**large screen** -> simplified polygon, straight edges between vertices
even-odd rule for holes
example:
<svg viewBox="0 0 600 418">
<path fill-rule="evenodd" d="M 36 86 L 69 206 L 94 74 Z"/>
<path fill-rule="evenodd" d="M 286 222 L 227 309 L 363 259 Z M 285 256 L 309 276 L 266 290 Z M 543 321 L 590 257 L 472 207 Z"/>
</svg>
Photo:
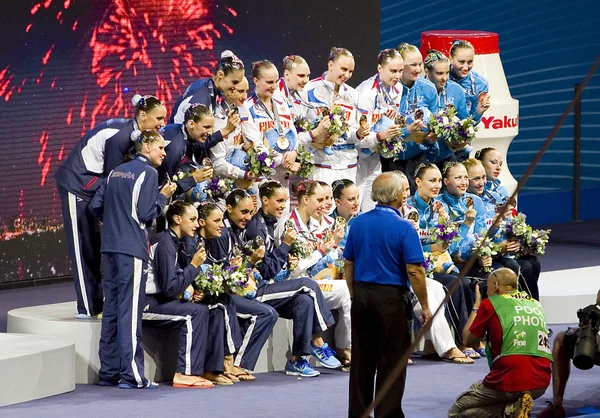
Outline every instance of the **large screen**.
<svg viewBox="0 0 600 418">
<path fill-rule="evenodd" d="M 248 79 L 251 61 L 269 58 L 279 67 L 283 55 L 294 54 L 306 57 L 314 77 L 326 70 L 328 51 L 333 46 L 342 46 L 351 50 L 356 58 L 356 71 L 349 84 L 355 86 L 375 72 L 379 41 L 380 1 L 366 3 L 353 0 L 341 3 L 310 0 L 299 2 L 222 0 L 44 0 L 40 1 L 4 0 L 4 12 L 0 16 L 0 134 L 2 149 L 0 156 L 0 282 L 70 275 L 70 267 L 62 224 L 61 205 L 52 176 L 77 140 L 96 124 L 112 117 L 132 117 L 131 99 L 135 93 L 157 95 L 170 107 L 187 86 L 198 78 L 210 76 L 222 50 L 233 50 L 246 63 Z"/>
</svg>

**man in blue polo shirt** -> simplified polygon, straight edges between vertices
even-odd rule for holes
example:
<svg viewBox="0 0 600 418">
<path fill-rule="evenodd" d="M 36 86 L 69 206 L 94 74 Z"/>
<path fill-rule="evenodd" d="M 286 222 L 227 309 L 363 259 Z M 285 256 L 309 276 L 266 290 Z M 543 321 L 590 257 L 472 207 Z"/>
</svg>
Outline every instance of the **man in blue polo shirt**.
<svg viewBox="0 0 600 418">
<path fill-rule="evenodd" d="M 412 305 L 409 290 L 410 285 L 423 308 L 422 321 L 428 320 L 431 316 L 428 304 L 424 272 L 421 263 L 425 261 L 418 234 L 410 222 L 403 219 L 398 209 L 403 201 L 404 179 L 396 172 L 386 172 L 376 178 L 372 186 L 372 199 L 378 203 L 376 208 L 355 219 L 349 234 L 344 252 L 345 264 L 345 275 L 350 293 L 353 297 L 351 314 L 352 324 L 352 365 L 350 375 L 349 417 L 361 417 L 373 400 L 375 373 L 377 377 L 376 389 L 380 389 L 398 361 L 411 344 Z M 401 403 L 407 374 L 404 370 L 382 401 L 375 409 L 375 417 L 404 417 Z"/>
</svg>

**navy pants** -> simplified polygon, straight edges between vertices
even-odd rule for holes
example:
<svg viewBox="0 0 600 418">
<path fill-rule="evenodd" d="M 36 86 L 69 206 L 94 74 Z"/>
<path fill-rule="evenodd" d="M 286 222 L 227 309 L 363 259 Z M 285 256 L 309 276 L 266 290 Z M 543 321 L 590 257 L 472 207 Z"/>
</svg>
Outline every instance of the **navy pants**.
<svg viewBox="0 0 600 418">
<path fill-rule="evenodd" d="M 262 348 L 266 342 L 274 327 L 278 318 L 278 313 L 274 308 L 266 304 L 235 295 L 232 298 L 236 308 L 238 321 L 239 321 L 242 338 L 242 343 L 239 349 L 234 362 L 235 366 L 245 368 L 250 370 L 254 369 Z"/>
<path fill-rule="evenodd" d="M 214 303 L 209 304 L 208 307 L 211 311 L 216 310 L 221 311 L 224 318 L 225 329 L 223 342 L 224 346 L 224 355 L 232 355 L 236 353 L 242 344 L 242 340 L 240 328 L 237 316 L 236 306 L 233 300 L 232 294 L 224 294 L 219 296 L 218 300 Z"/>
<path fill-rule="evenodd" d="M 335 323 L 334 319 L 325 301 L 318 285 L 314 280 L 307 278 L 300 278 L 270 284 L 264 281 L 259 284 L 256 300 L 269 305 L 275 309 L 282 318 L 291 319 L 293 323 L 293 338 L 292 355 L 298 355 L 310 354 L 311 350 L 312 335 L 322 332 Z"/>
<path fill-rule="evenodd" d="M 115 382 L 121 381 L 135 387 L 141 387 L 146 386 L 147 380 L 144 375 L 144 354 L 142 346 L 142 316 L 145 299 L 145 290 L 147 275 L 147 262 L 129 255 L 114 253 L 104 253 L 104 276 L 103 287 L 105 300 L 99 349 L 100 366 L 99 379 Z"/>
<path fill-rule="evenodd" d="M 98 220 L 92 215 L 88 208 L 89 202 L 76 196 L 60 186 L 57 187 L 61 201 L 66 238 L 72 269 L 77 300 L 77 310 L 79 314 L 92 316 L 103 312 L 103 298 L 101 278 L 101 234 Z"/>
<path fill-rule="evenodd" d="M 153 327 L 166 327 L 179 329 L 179 350 L 176 371 L 182 374 L 200 376 L 206 371 L 222 371 L 223 365 L 224 349 L 223 345 L 224 335 L 224 316 L 222 310 L 216 309 L 210 311 L 207 305 L 185 301 L 164 299 L 155 295 L 146 295 L 146 307 L 143 314 L 144 324 Z"/>
</svg>

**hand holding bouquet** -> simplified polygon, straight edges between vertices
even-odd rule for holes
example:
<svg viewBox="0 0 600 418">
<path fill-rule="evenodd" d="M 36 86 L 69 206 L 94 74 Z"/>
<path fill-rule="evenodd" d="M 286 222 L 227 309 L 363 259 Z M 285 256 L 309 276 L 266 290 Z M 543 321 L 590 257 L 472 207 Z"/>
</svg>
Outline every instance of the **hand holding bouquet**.
<svg viewBox="0 0 600 418">
<path fill-rule="evenodd" d="M 331 111 L 325 109 L 322 114 L 323 118 L 328 117 L 331 122 L 327 132 L 328 134 L 328 141 L 326 141 L 325 146 L 332 146 L 338 138 L 344 134 L 349 131 L 350 127 L 346 121 L 345 117 L 346 111 L 344 108 L 339 105 L 334 105 Z"/>
<path fill-rule="evenodd" d="M 315 168 L 314 159 L 314 155 L 310 151 L 306 150 L 303 146 L 298 146 L 297 153 L 296 162 L 300 163 L 300 169 L 294 174 L 299 177 L 307 178 L 313 173 Z M 288 174 L 292 174 L 289 171 Z"/>
<path fill-rule="evenodd" d="M 210 295 L 215 297 L 221 294 L 225 293 L 225 283 L 226 273 L 220 264 L 215 264 L 210 266 L 206 265 L 201 265 L 201 271 L 195 279 L 193 284 L 194 290 L 203 292 L 206 295 Z"/>
<path fill-rule="evenodd" d="M 431 279 L 433 278 L 433 275 L 435 271 L 436 266 L 437 256 L 436 256 L 429 252 L 425 252 L 423 253 L 424 257 L 424 262 L 420 264 L 424 268 L 425 272 L 425 277 Z"/>
<path fill-rule="evenodd" d="M 439 139 L 443 139 L 447 142 L 453 142 L 453 133 L 460 121 L 460 120 L 456 115 L 456 110 L 454 106 L 448 105 L 443 109 L 441 109 L 432 116 L 429 121 L 429 130 L 435 134 Z"/>
<path fill-rule="evenodd" d="M 476 241 L 473 247 L 473 251 L 475 251 L 480 259 L 487 257 L 491 258 L 499 254 L 501 250 L 500 245 L 492 241 L 492 239 L 485 236 L 476 236 Z M 487 266 L 483 266 L 483 272 L 491 272 L 491 267 Z"/>
<path fill-rule="evenodd" d="M 233 189 L 234 182 L 230 179 L 226 179 L 218 177 L 214 177 L 208 181 L 206 186 L 205 191 L 208 197 L 212 199 L 217 199 L 224 196 L 227 192 Z"/>
<path fill-rule="evenodd" d="M 460 240 L 459 232 L 459 228 L 457 224 L 444 217 L 438 217 L 438 224 L 431 228 L 430 229 L 430 234 L 432 241 L 436 242 L 440 242 L 448 246 L 454 242 Z"/>
<path fill-rule="evenodd" d="M 525 255 L 541 256 L 545 254 L 546 245 L 549 240 L 549 235 L 552 230 L 535 230 L 528 226 L 528 230 L 521 242 L 522 253 Z"/>
</svg>

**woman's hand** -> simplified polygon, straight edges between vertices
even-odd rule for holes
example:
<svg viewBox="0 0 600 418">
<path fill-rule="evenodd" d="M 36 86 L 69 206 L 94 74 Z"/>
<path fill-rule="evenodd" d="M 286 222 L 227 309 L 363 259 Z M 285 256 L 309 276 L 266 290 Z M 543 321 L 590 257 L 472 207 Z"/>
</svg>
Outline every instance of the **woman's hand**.
<svg viewBox="0 0 600 418">
<path fill-rule="evenodd" d="M 482 115 L 488 110 L 491 105 L 491 100 L 489 94 L 485 93 L 484 95 L 482 91 L 482 100 L 478 100 L 478 102 L 476 110 L 477 114 Z"/>
<path fill-rule="evenodd" d="M 509 253 L 517 253 L 520 249 L 520 244 L 518 241 L 514 241 L 508 240 L 510 241 L 506 241 L 506 252 Z"/>
<path fill-rule="evenodd" d="M 379 132 L 378 137 L 380 142 L 384 141 L 390 138 L 396 137 L 397 136 L 401 133 L 402 129 L 401 127 L 396 125 L 392 125 L 383 131 Z"/>
<path fill-rule="evenodd" d="M 422 120 L 415 120 L 415 121 L 406 127 L 409 133 L 411 134 L 422 131 L 422 130 L 425 127 Z"/>
<path fill-rule="evenodd" d="M 243 259 L 241 256 L 237 256 L 235 257 L 229 261 L 229 263 L 231 266 L 235 266 L 238 267 L 242 265 Z"/>
<path fill-rule="evenodd" d="M 356 134 L 359 140 L 361 140 L 363 139 L 370 134 L 370 128 L 368 124 L 364 125 L 366 126 L 362 126 L 358 128 Z"/>
<path fill-rule="evenodd" d="M 470 208 L 465 211 L 463 224 L 469 227 L 473 224 L 476 218 L 477 212 L 474 208 Z"/>
<path fill-rule="evenodd" d="M 190 263 L 196 267 L 197 268 L 204 263 L 205 260 L 207 255 L 204 247 L 201 247 L 194 255 Z"/>
<path fill-rule="evenodd" d="M 443 241 L 438 241 L 432 244 L 431 245 L 431 251 L 434 253 L 442 253 L 446 251 L 448 249 L 449 245 L 447 242 Z"/>
<path fill-rule="evenodd" d="M 479 259 L 479 261 L 480 265 L 485 268 L 488 268 L 492 266 L 492 257 L 488 256 L 484 256 Z"/>
<path fill-rule="evenodd" d="M 228 114 L 227 120 L 227 124 L 226 125 L 221 131 L 222 136 L 225 137 L 235 131 L 235 130 L 240 123 L 240 118 L 239 113 L 233 110 L 230 110 Z"/>
<path fill-rule="evenodd" d="M 324 254 L 330 253 L 328 252 L 331 251 L 335 245 L 334 239 L 332 238 L 321 243 L 319 250 Z"/>
<path fill-rule="evenodd" d="M 283 158 L 282 165 L 286 168 L 285 164 L 289 165 L 294 164 L 299 153 L 295 150 L 291 150 L 293 151 L 288 151 L 283 154 Z"/>
<path fill-rule="evenodd" d="M 169 181 L 160 189 L 160 194 L 162 194 L 167 198 L 171 198 L 177 188 L 177 184 L 174 182 Z"/>
<path fill-rule="evenodd" d="M 258 264 L 264 258 L 265 252 L 265 246 L 263 245 L 254 251 L 250 257 L 250 262 L 254 265 Z"/>
<path fill-rule="evenodd" d="M 195 169 L 192 173 L 192 175 L 196 183 L 198 183 L 209 179 L 212 178 L 213 172 L 213 168 L 211 167 L 206 166 L 198 169 Z"/>
<path fill-rule="evenodd" d="M 293 255 L 288 255 L 288 269 L 291 273 L 293 271 L 297 268 L 299 261 L 298 257 L 292 256 Z"/>
<path fill-rule="evenodd" d="M 284 236 L 282 241 L 289 246 L 290 246 L 296 241 L 297 237 L 297 232 L 292 228 L 288 228 L 285 232 Z"/>
<path fill-rule="evenodd" d="M 437 142 L 438 138 L 436 134 L 432 132 L 430 132 L 425 136 L 423 141 L 430 144 L 435 144 L 433 143 Z"/>
<path fill-rule="evenodd" d="M 333 233 L 333 238 L 335 245 L 339 245 L 339 244 L 343 239 L 345 235 L 345 230 L 344 225 L 338 225 L 335 229 Z"/>
<path fill-rule="evenodd" d="M 199 290 L 195 290 L 192 298 L 193 302 L 200 302 L 204 299 L 205 295 L 203 291 Z"/>
<path fill-rule="evenodd" d="M 282 164 L 284 168 L 285 168 L 290 171 L 290 172 L 295 173 L 299 171 L 301 167 L 301 164 L 298 162 L 295 162 L 287 164 L 285 163 Z"/>
</svg>

